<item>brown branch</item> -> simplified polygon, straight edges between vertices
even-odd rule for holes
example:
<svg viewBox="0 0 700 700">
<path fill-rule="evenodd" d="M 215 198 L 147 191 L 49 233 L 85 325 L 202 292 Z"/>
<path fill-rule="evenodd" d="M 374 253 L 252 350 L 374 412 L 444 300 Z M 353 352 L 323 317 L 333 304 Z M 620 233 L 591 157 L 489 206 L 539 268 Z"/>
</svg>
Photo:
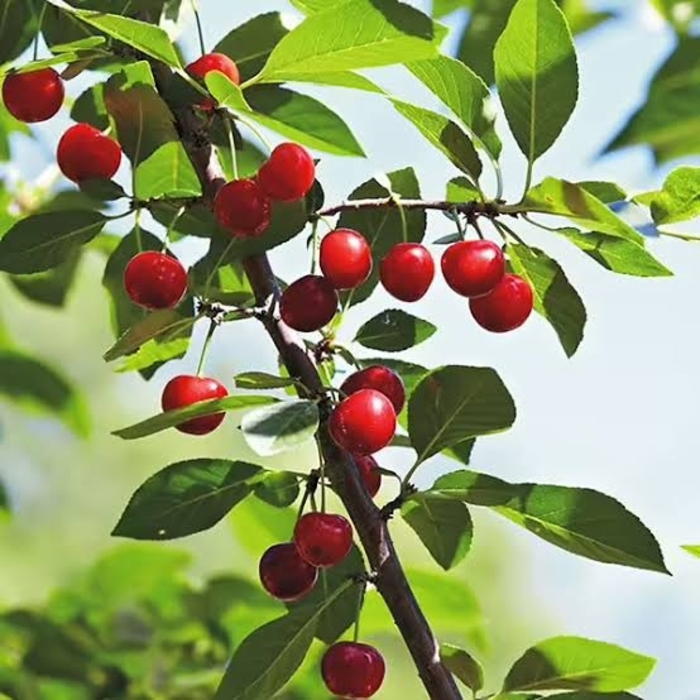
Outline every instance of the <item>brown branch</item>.
<svg viewBox="0 0 700 700">
<path fill-rule="evenodd" d="M 464 202 L 434 201 L 415 199 L 404 199 L 393 197 L 347 200 L 337 205 L 324 208 L 316 212 L 316 216 L 332 216 L 347 211 L 354 211 L 398 207 L 405 209 L 433 210 L 459 213 L 469 217 L 484 216 L 492 218 L 506 212 L 501 211 L 501 203 L 496 201 L 483 202 L 476 200 Z"/>
</svg>

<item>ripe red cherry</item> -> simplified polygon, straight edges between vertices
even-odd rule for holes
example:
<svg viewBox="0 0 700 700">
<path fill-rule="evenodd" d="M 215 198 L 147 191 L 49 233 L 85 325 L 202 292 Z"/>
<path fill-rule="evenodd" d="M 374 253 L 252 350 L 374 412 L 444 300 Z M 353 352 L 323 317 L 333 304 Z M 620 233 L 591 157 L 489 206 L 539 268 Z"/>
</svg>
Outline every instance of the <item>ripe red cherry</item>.
<svg viewBox="0 0 700 700">
<path fill-rule="evenodd" d="M 363 456 L 353 455 L 353 458 L 359 470 L 364 483 L 370 496 L 374 498 L 381 487 L 382 475 L 376 460 L 371 455 Z"/>
<path fill-rule="evenodd" d="M 380 280 L 387 291 L 397 299 L 408 302 L 413 302 L 418 300 L 426 294 L 434 278 L 435 268 L 431 254 L 424 246 L 414 243 L 401 243 L 394 246 L 382 260 L 380 264 Z"/>
<path fill-rule="evenodd" d="M 533 291 L 529 283 L 518 275 L 506 274 L 494 289 L 487 295 L 470 299 L 469 304 L 472 315 L 478 324 L 488 331 L 500 333 L 510 331 L 522 325 L 528 319 L 533 307 Z"/>
<path fill-rule="evenodd" d="M 313 185 L 315 178 L 315 164 L 310 154 L 302 147 L 294 143 L 282 143 L 273 150 L 268 159 L 260 168 L 257 177 L 260 186 L 271 200 L 281 202 L 298 200 L 306 195 Z"/>
<path fill-rule="evenodd" d="M 316 583 L 318 576 L 318 569 L 305 561 L 300 555 L 294 542 L 273 545 L 265 551 L 259 563 L 259 577 L 264 588 L 271 596 L 282 601 L 289 602 L 297 601 L 309 593 Z"/>
<path fill-rule="evenodd" d="M 148 251 L 136 254 L 127 264 L 124 274 L 124 284 L 127 294 L 134 303 L 149 309 L 158 309 L 173 308 L 181 302 L 186 292 L 188 282 L 186 270 L 177 259 L 164 253 L 153 251 Z"/>
<path fill-rule="evenodd" d="M 374 389 L 385 395 L 391 402 L 397 415 L 401 412 L 405 403 L 405 390 L 403 382 L 398 374 L 387 367 L 380 365 L 372 365 L 350 375 L 340 387 L 340 391 L 348 396 L 362 389 Z"/>
<path fill-rule="evenodd" d="M 335 290 L 331 284 L 325 277 L 313 275 L 306 275 L 292 283 L 282 294 L 280 302 L 280 314 L 283 321 L 293 329 L 303 332 L 310 332 L 318 330 L 330 322 L 337 311 L 338 298 Z"/>
<path fill-rule="evenodd" d="M 227 389 L 216 380 L 190 375 L 179 375 L 170 380 L 165 387 L 162 396 L 161 403 L 163 411 L 168 411 L 189 406 L 195 403 L 208 400 L 225 398 L 228 394 Z M 174 427 L 181 432 L 194 435 L 204 435 L 213 431 L 221 424 L 226 414 L 221 412 L 188 420 Z"/>
<path fill-rule="evenodd" d="M 58 73 L 52 67 L 21 73 L 12 73 L 5 78 L 2 88 L 2 97 L 7 110 L 18 120 L 28 123 L 34 123 L 48 120 L 58 112 L 62 105 L 65 93 L 63 82 Z"/>
<path fill-rule="evenodd" d="M 329 431 L 334 441 L 342 448 L 353 454 L 362 456 L 372 454 L 387 446 L 394 436 L 396 428 L 396 414 L 390 400 L 383 394 L 373 389 L 361 389 L 340 402 L 333 411 L 329 420 Z"/>
<path fill-rule="evenodd" d="M 240 76 L 239 71 L 234 61 L 225 54 L 213 52 L 204 55 L 187 65 L 186 70 L 193 77 L 203 79 L 206 75 L 212 71 L 217 71 L 223 74 L 231 80 L 236 85 L 240 85 Z M 211 98 L 204 98 L 198 104 L 202 109 L 211 110 L 216 106 L 216 102 Z"/>
<path fill-rule="evenodd" d="M 364 283 L 371 273 L 373 264 L 370 246 L 362 235 L 352 229 L 340 228 L 329 233 L 323 238 L 320 246 L 319 257 L 320 267 L 324 275 L 336 289 L 352 289 Z"/>
<path fill-rule="evenodd" d="M 352 528 L 348 520 L 342 515 L 314 512 L 306 514 L 299 519 L 294 530 L 294 542 L 301 557 L 310 564 L 316 567 L 328 567 L 336 565 L 343 560 L 352 547 L 353 535 Z"/>
<path fill-rule="evenodd" d="M 79 123 L 68 128 L 59 141 L 57 151 L 57 161 L 60 169 L 67 178 L 77 183 L 89 179 L 102 179 L 109 180 L 115 175 L 121 163 L 122 151 L 118 142 L 106 136 L 90 124 L 84 123 Z"/>
<path fill-rule="evenodd" d="M 214 214 L 220 225 L 237 237 L 252 237 L 261 234 L 269 225 L 271 213 L 271 202 L 262 191 L 256 181 L 252 179 L 238 179 L 225 184 L 219 191 L 214 202 Z"/>
<path fill-rule="evenodd" d="M 489 293 L 503 278 L 505 271 L 505 260 L 501 248 L 493 242 L 485 240 L 475 240 L 473 241 L 460 241 L 449 246 L 444 252 L 441 259 L 442 272 L 446 282 L 453 291 L 465 297 L 476 297 Z"/>
<path fill-rule="evenodd" d="M 375 647 L 356 642 L 337 642 L 328 648 L 322 659 L 321 669 L 324 682 L 331 693 L 344 698 L 363 699 L 372 697 L 381 686 L 385 675 L 385 663 L 383 657 Z"/>
</svg>

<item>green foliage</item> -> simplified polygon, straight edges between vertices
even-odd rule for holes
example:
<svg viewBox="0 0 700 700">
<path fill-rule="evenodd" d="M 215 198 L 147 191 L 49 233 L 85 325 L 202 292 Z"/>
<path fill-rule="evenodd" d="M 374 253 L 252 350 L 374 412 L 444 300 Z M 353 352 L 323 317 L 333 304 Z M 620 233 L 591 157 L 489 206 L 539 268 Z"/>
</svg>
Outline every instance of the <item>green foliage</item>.
<svg viewBox="0 0 700 700">
<path fill-rule="evenodd" d="M 477 692 L 483 687 L 484 681 L 484 672 L 480 665 L 468 652 L 453 645 L 447 644 L 442 644 L 440 648 L 440 657 L 443 664 L 461 681 L 473 691 Z"/>
<path fill-rule="evenodd" d="M 385 352 L 399 352 L 415 346 L 430 338 L 437 331 L 437 327 L 431 323 L 398 309 L 390 309 L 379 314 L 363 324 L 357 333 L 354 340 L 364 347 Z"/>
<path fill-rule="evenodd" d="M 319 427 L 319 412 L 316 402 L 299 400 L 280 402 L 245 413 L 241 422 L 241 430 L 248 445 L 260 456 L 271 456 L 281 452 L 294 449 L 312 439 Z"/>
</svg>

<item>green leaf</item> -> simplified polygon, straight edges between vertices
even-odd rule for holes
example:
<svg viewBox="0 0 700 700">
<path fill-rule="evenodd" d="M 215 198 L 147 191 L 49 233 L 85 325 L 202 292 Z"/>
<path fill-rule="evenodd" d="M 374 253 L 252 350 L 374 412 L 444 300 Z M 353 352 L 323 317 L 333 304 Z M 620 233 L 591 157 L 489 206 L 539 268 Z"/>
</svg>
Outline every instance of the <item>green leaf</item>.
<svg viewBox="0 0 700 700">
<path fill-rule="evenodd" d="M 0 480 L 0 523 L 4 520 L 11 511 L 10 502 L 4 483 Z"/>
<path fill-rule="evenodd" d="M 448 365 L 432 371 L 421 380 L 409 399 L 408 414 L 408 431 L 413 445 L 417 453 L 417 463 L 422 462 L 446 448 L 462 443 L 468 438 L 501 432 L 509 428 L 514 422 L 516 413 L 512 397 L 494 369 Z"/>
<path fill-rule="evenodd" d="M 254 492 L 257 497 L 271 505 L 280 508 L 286 508 L 294 503 L 300 494 L 299 480 L 297 476 L 288 472 L 283 471 L 266 473 L 261 480 L 254 484 Z"/>
<path fill-rule="evenodd" d="M 324 73 L 382 66 L 402 63 L 436 55 L 439 45 L 446 35 L 446 30 L 412 7 L 393 0 L 388 0 L 379 7 L 371 0 L 350 0 L 307 18 L 279 41 L 259 76 L 260 81 L 279 82 L 295 79 L 298 74 Z"/>
<path fill-rule="evenodd" d="M 439 477 L 427 493 L 437 496 L 452 498 L 471 504 L 481 506 L 499 506 L 507 503 L 514 498 L 517 491 L 517 487 L 493 476 L 466 470 L 459 470 Z"/>
<path fill-rule="evenodd" d="M 529 282 L 533 289 L 535 310 L 548 320 L 557 334 L 567 357 L 573 356 L 582 341 L 587 317 L 585 308 L 580 297 L 557 262 L 548 256 L 542 250 L 519 244 L 508 244 L 507 251 L 511 270 Z"/>
<path fill-rule="evenodd" d="M 576 184 L 601 201 L 606 204 L 611 204 L 617 202 L 627 200 L 627 194 L 617 183 L 602 181 L 581 181 Z"/>
<path fill-rule="evenodd" d="M 496 82 L 507 120 L 517 143 L 531 165 L 554 144 L 575 108 L 578 95 L 578 69 L 572 36 L 563 14 L 553 0 L 518 0 L 512 10 L 506 28 L 496 44 L 494 54 Z"/>
<path fill-rule="evenodd" d="M 173 427 L 191 419 L 226 411 L 234 411 L 277 402 L 277 398 L 257 395 L 236 395 L 218 399 L 198 402 L 184 408 L 163 412 L 131 426 L 113 432 L 112 434 L 127 440 L 142 438 Z"/>
<path fill-rule="evenodd" d="M 650 209 L 653 220 L 657 224 L 670 224 L 700 217 L 700 168 L 686 166 L 678 168 L 668 175 L 663 185 L 663 189 L 652 199 Z"/>
<path fill-rule="evenodd" d="M 81 255 L 81 249 L 75 249 L 70 257 L 64 262 L 50 270 L 29 275 L 12 275 L 9 279 L 13 286 L 27 298 L 35 302 L 53 307 L 60 307 L 64 306 L 69 292 L 74 282 Z"/>
<path fill-rule="evenodd" d="M 336 71 L 327 73 L 317 72 L 307 74 L 296 74 L 295 79 L 289 82 L 313 84 L 322 86 L 347 88 L 377 94 L 386 94 L 383 89 L 363 75 L 349 71 Z"/>
<path fill-rule="evenodd" d="M 470 549 L 473 533 L 473 524 L 467 507 L 460 501 L 434 498 L 420 494 L 404 504 L 401 509 L 402 518 L 414 530 L 437 563 L 445 570 L 451 569 L 464 559 Z"/>
<path fill-rule="evenodd" d="M 82 210 L 75 209 L 30 215 L 16 222 L 0 240 L 0 270 L 7 272 L 20 274 L 40 272 L 59 266 L 71 257 L 79 247 L 91 241 L 103 228 L 108 219 L 98 211 Z"/>
<path fill-rule="evenodd" d="M 241 373 L 235 376 L 235 384 L 239 389 L 252 390 L 274 389 L 295 386 L 297 382 L 291 378 L 274 375 L 263 372 L 256 372 L 255 371 Z"/>
<path fill-rule="evenodd" d="M 461 176 L 456 178 L 451 179 L 447 184 L 446 200 L 450 202 L 461 203 L 472 201 L 481 201 L 481 196 L 477 188 L 466 178 Z"/>
<path fill-rule="evenodd" d="M 465 441 L 444 449 L 443 449 L 441 453 L 450 458 L 464 465 L 468 465 L 471 460 L 471 455 L 476 441 L 474 437 Z"/>
<path fill-rule="evenodd" d="M 104 103 L 104 83 L 99 83 L 87 89 L 76 98 L 71 108 L 70 116 L 74 121 L 88 123 L 101 130 L 107 129 L 109 125 L 109 120 L 106 107 Z"/>
<path fill-rule="evenodd" d="M 32 0 L 9 0 L 3 4 L 2 13 L 0 13 L 0 66 L 18 57 L 28 48 L 37 32 L 38 28 Z"/>
<path fill-rule="evenodd" d="M 430 338 L 437 331 L 437 327 L 431 323 L 398 309 L 391 309 L 382 312 L 363 324 L 356 334 L 354 341 L 365 347 L 386 352 L 398 352 L 415 346 Z"/>
<path fill-rule="evenodd" d="M 165 540 L 183 537 L 211 528 L 223 518 L 234 506 L 250 494 L 252 489 L 249 482 L 263 471 L 261 467 L 244 462 L 219 459 L 194 459 L 171 464 L 149 478 L 136 490 L 112 532 L 113 536 L 144 540 Z"/>
<path fill-rule="evenodd" d="M 637 696 L 625 692 L 615 693 L 602 693 L 582 691 L 576 692 L 564 693 L 548 696 L 548 700 L 642 700 Z"/>
<path fill-rule="evenodd" d="M 636 687 L 646 680 L 656 663 L 654 659 L 608 643 L 577 637 L 562 636 L 547 639 L 528 649 L 522 657 L 516 661 L 508 673 L 503 686 L 504 691 L 576 689 L 598 691 L 608 693 L 622 691 Z"/>
<path fill-rule="evenodd" d="M 694 556 L 700 558 L 700 545 L 683 545 L 682 548 L 689 553 Z"/>
<path fill-rule="evenodd" d="M 440 645 L 440 658 L 443 665 L 463 683 L 473 691 L 476 692 L 482 688 L 484 683 L 484 673 L 480 664 L 466 651 L 453 645 L 444 643 Z"/>
<path fill-rule="evenodd" d="M 209 249 L 206 255 L 198 261 L 189 271 L 189 287 L 193 294 L 223 304 L 243 307 L 254 303 L 254 295 L 248 278 L 240 261 L 235 259 L 230 259 L 227 254 L 230 250 L 232 245 L 231 240 L 226 241 L 217 237 L 211 240 Z"/>
<path fill-rule="evenodd" d="M 150 340 L 145 343 L 135 352 L 126 357 L 123 362 L 119 364 L 115 371 L 119 373 L 138 371 L 147 379 L 151 377 L 160 366 L 171 360 L 184 357 L 190 346 L 192 326 L 176 331 L 174 338 L 167 334 L 162 337 Z"/>
<path fill-rule="evenodd" d="M 319 425 L 319 413 L 317 404 L 312 401 L 300 400 L 281 402 L 246 413 L 241 422 L 241 429 L 248 446 L 261 456 L 270 456 L 296 448 L 314 437 Z"/>
</svg>

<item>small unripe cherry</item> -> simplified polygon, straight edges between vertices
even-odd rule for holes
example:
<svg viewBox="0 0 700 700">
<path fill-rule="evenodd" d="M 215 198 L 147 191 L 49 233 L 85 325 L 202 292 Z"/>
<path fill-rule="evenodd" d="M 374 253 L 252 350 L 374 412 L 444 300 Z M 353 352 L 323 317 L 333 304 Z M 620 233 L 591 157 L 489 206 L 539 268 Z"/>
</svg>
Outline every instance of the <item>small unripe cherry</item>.
<svg viewBox="0 0 700 700">
<path fill-rule="evenodd" d="M 382 685 L 386 671 L 384 659 L 378 650 L 372 646 L 356 642 L 337 642 L 328 648 L 322 659 L 321 668 L 322 677 L 328 690 L 336 696 L 358 700 L 362 700 L 372 697 Z"/>
<path fill-rule="evenodd" d="M 372 389 L 362 389 L 344 399 L 336 406 L 331 414 L 328 425 L 330 435 L 339 446 L 354 455 L 367 455 L 375 453 L 387 446 L 394 436 L 396 428 L 396 415 L 392 403 L 384 394 Z"/>
<path fill-rule="evenodd" d="M 382 480 L 382 474 L 376 461 L 371 455 L 364 456 L 356 455 L 352 456 L 360 472 L 360 474 L 370 496 L 374 498 L 380 489 Z"/>
<path fill-rule="evenodd" d="M 259 565 L 259 578 L 265 590 L 276 599 L 286 602 L 295 602 L 307 595 L 313 589 L 318 577 L 318 569 L 307 562 L 301 557 L 294 542 L 275 544 L 268 548 L 262 556 Z"/>
<path fill-rule="evenodd" d="M 394 246 L 380 262 L 380 281 L 389 294 L 400 300 L 408 302 L 415 302 L 424 296 L 428 290 L 434 278 L 435 270 L 433 259 L 427 248 L 420 244 L 414 243 L 401 243 Z"/>
<path fill-rule="evenodd" d="M 301 332 L 312 332 L 320 329 L 332 320 L 337 310 L 338 300 L 337 293 L 329 281 L 325 277 L 314 275 L 307 275 L 300 278 L 288 286 L 281 295 L 280 304 L 280 314 L 283 321 L 290 327 Z"/>
<path fill-rule="evenodd" d="M 533 291 L 531 285 L 523 278 L 514 274 L 506 274 L 498 284 L 489 294 L 469 300 L 470 311 L 478 324 L 485 329 L 492 332 L 501 333 L 510 331 L 519 327 L 527 320 L 533 308 Z"/>
<path fill-rule="evenodd" d="M 268 159 L 260 168 L 256 178 L 260 186 L 271 200 L 283 202 L 297 200 L 305 196 L 310 190 L 315 180 L 315 164 L 310 154 L 300 145 L 293 143 L 284 143 L 279 145 L 273 150 Z"/>
<path fill-rule="evenodd" d="M 374 389 L 385 395 L 391 402 L 397 415 L 402 411 L 405 403 L 405 390 L 403 382 L 398 374 L 389 368 L 382 365 L 371 365 L 350 375 L 341 385 L 340 391 L 347 395 L 352 394 L 362 389 Z"/>
<path fill-rule="evenodd" d="M 227 389 L 215 379 L 188 375 L 180 375 L 171 379 L 164 388 L 161 401 L 163 411 L 168 411 L 186 407 L 199 402 L 224 398 L 229 395 Z M 175 426 L 178 431 L 193 435 L 204 435 L 213 431 L 221 424 L 225 417 L 225 412 L 221 412 L 191 419 Z"/>
<path fill-rule="evenodd" d="M 371 273 L 373 265 L 372 254 L 370 247 L 366 239 L 359 232 L 345 228 L 339 228 L 329 233 L 322 239 L 319 252 L 319 264 L 324 276 L 328 279 L 335 288 L 341 290 L 354 288 L 365 282 Z"/>
<path fill-rule="evenodd" d="M 149 309 L 160 309 L 173 308 L 181 302 L 186 292 L 188 283 L 187 272 L 180 262 L 175 258 L 162 252 L 152 251 L 146 251 L 137 254 L 128 262 L 124 272 L 124 284 L 127 294 L 134 303 Z"/>
<path fill-rule="evenodd" d="M 218 192 L 214 202 L 214 211 L 215 217 L 221 226 L 226 229 L 235 237 L 251 237 L 259 235 L 268 228 L 271 214 L 271 203 L 254 179 L 240 179 L 226 183 Z"/>
<path fill-rule="evenodd" d="M 317 512 L 311 512 L 302 516 L 297 522 L 294 532 L 294 542 L 301 557 L 310 564 L 316 567 L 328 567 L 337 565 L 346 557 L 352 547 L 353 535 L 352 528 L 348 520 L 341 515 Z"/>
<path fill-rule="evenodd" d="M 20 73 L 13 73 L 6 76 L 2 86 L 2 95 L 3 101 L 9 113 L 17 119 L 26 123 L 35 123 L 47 120 L 54 116 L 62 106 L 65 94 L 64 84 L 59 74 L 51 67 Z"/>
<path fill-rule="evenodd" d="M 220 72 L 230 79 L 236 85 L 240 85 L 240 75 L 236 64 L 231 58 L 224 54 L 213 52 L 204 55 L 187 65 L 186 70 L 188 74 L 196 78 L 204 79 L 207 74 L 213 71 Z M 216 106 L 216 102 L 211 98 L 205 97 L 197 105 L 203 109 L 210 110 Z"/>
<path fill-rule="evenodd" d="M 505 259 L 501 248 L 490 240 L 473 240 L 454 243 L 445 250 L 441 258 L 441 268 L 445 281 L 452 290 L 465 297 L 476 297 L 489 293 L 501 280 L 505 273 Z"/>
<path fill-rule="evenodd" d="M 59 141 L 57 151 L 57 162 L 62 173 L 69 179 L 76 183 L 90 179 L 102 179 L 109 180 L 115 175 L 121 163 L 122 151 L 118 142 L 110 138 L 88 123 L 80 123 L 72 126 L 66 130 Z"/>
</svg>

